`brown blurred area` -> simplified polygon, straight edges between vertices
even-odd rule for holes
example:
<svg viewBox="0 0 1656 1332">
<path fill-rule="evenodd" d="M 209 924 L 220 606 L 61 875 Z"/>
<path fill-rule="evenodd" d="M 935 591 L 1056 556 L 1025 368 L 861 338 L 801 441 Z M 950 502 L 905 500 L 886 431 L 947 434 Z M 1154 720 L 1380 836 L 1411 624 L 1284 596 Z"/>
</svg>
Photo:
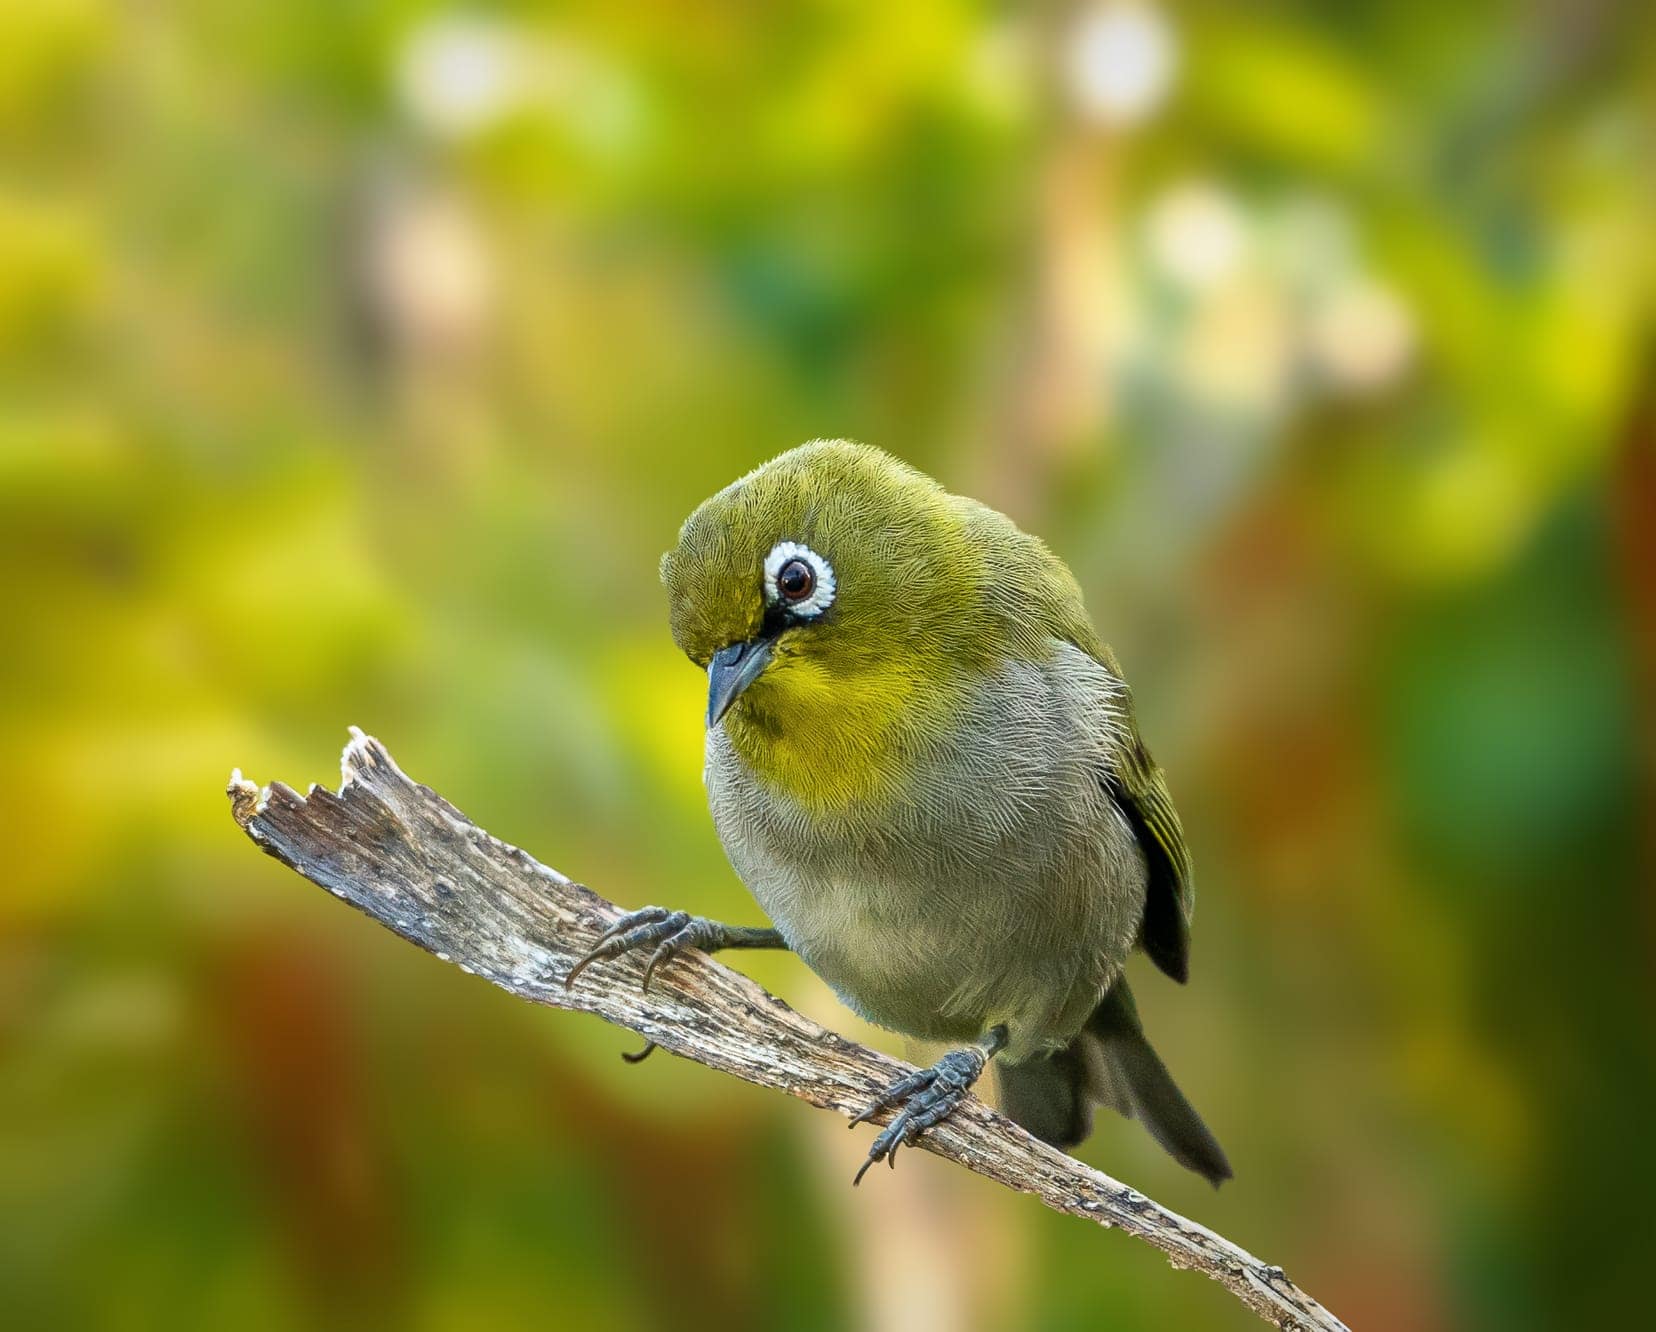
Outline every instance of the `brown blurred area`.
<svg viewBox="0 0 1656 1332">
<path fill-rule="evenodd" d="M 1214 1285 L 918 1153 L 849 1191 L 864 1141 L 831 1118 L 663 1056 L 626 1068 L 631 1037 L 575 1016 L 534 1011 L 415 951 L 251 851 L 224 811 L 224 776 L 327 780 L 348 723 L 362 724 L 482 824 L 616 899 L 757 921 L 715 842 L 699 786 L 702 681 L 668 639 L 655 563 L 696 501 L 775 452 L 816 435 L 863 438 L 1010 512 L 1069 560 L 1126 668 L 1191 835 L 1199 883 L 1192 984 L 1139 983 L 1146 1025 L 1238 1168 L 1217 1195 L 1165 1158 L 1136 1124 L 1102 1122 L 1084 1157 L 1271 1259 L 1358 1328 L 1569 1328 L 1630 1323 L 1644 1304 L 1656 1067 L 1656 340 L 1656 23 L 1636 4 L 974 4 L 162 4 L 27 0 L 0 7 L 0 824 L 0 1325 L 9 1327 L 1246 1328 L 1252 1319 Z M 839 1031 L 902 1050 L 843 1011 L 795 959 L 743 955 L 741 967 Z"/>
</svg>

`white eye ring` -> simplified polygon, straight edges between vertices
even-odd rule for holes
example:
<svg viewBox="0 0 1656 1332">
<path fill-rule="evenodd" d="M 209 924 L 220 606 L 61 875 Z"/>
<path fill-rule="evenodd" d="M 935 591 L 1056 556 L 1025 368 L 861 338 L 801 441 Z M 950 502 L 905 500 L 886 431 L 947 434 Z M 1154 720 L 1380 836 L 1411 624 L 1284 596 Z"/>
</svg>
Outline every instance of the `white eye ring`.
<svg viewBox="0 0 1656 1332">
<path fill-rule="evenodd" d="M 793 616 L 809 619 L 820 615 L 833 603 L 836 592 L 836 582 L 832 567 L 828 561 L 804 545 L 789 541 L 783 541 L 774 546 L 766 558 L 764 566 L 764 581 L 766 604 L 772 607 L 783 605 Z M 811 568 L 814 578 L 814 587 L 809 597 L 799 602 L 785 601 L 778 586 L 778 577 L 783 567 L 795 558 L 804 562 Z"/>
</svg>

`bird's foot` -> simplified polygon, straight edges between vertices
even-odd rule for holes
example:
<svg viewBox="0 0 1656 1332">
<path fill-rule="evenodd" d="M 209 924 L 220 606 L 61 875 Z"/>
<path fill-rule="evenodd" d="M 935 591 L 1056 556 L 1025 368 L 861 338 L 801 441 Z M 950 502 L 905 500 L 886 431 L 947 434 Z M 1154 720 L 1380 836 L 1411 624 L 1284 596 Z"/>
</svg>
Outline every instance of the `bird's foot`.
<svg viewBox="0 0 1656 1332">
<path fill-rule="evenodd" d="M 671 911 L 658 906 L 648 906 L 621 916 L 599 938 L 595 946 L 572 966 L 563 981 L 567 989 L 589 965 L 647 945 L 654 948 L 644 972 L 642 988 L 647 991 L 658 967 L 690 948 L 710 953 L 725 948 L 787 947 L 776 930 L 730 925 L 680 911 Z"/>
<path fill-rule="evenodd" d="M 687 948 L 701 948 L 712 942 L 718 923 L 680 911 L 671 911 L 658 906 L 648 906 L 623 915 L 600 936 L 595 946 L 574 964 L 564 978 L 565 988 L 569 987 L 587 967 L 598 961 L 613 958 L 637 948 L 655 946 L 643 976 L 642 988 L 648 990 L 657 967 Z"/>
<path fill-rule="evenodd" d="M 922 1132 L 945 1119 L 964 1099 L 984 1071 L 990 1059 L 1006 1043 L 1005 1029 L 997 1027 L 977 1044 L 947 1052 L 934 1066 L 900 1078 L 850 1121 L 853 1128 L 889 1107 L 903 1102 L 903 1108 L 876 1137 L 866 1159 L 853 1180 L 854 1187 L 872 1165 L 883 1159 L 894 1169 L 896 1153 L 901 1146 L 911 1145 Z"/>
</svg>

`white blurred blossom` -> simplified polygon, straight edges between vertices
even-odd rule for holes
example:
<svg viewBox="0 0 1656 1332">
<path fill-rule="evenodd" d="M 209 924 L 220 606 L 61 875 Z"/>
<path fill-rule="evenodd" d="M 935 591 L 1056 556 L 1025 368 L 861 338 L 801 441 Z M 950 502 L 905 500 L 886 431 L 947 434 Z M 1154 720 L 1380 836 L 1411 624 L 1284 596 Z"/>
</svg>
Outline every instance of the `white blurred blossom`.
<svg viewBox="0 0 1656 1332">
<path fill-rule="evenodd" d="M 628 148 L 637 137 L 643 114 L 637 87 L 616 65 L 576 42 L 492 18 L 450 15 L 438 17 L 414 29 L 403 45 L 398 61 L 397 82 L 406 111 L 417 126 L 440 139 L 463 139 L 486 131 L 509 117 L 526 113 L 542 115 L 558 123 L 577 142 L 597 153 L 609 154 Z"/>
<path fill-rule="evenodd" d="M 526 91 L 528 55 L 518 30 L 502 22 L 480 16 L 447 15 L 438 17 L 415 29 L 402 47 L 397 74 L 398 88 L 406 109 L 417 124 L 439 137 L 460 138 L 484 130 L 518 107 Z"/>
<path fill-rule="evenodd" d="M 1065 73 L 1069 91 L 1081 113 L 1090 120 L 1106 127 L 1123 128 L 1142 124 L 1158 111 L 1170 94 L 1177 70 L 1179 53 L 1176 34 L 1163 11 L 1149 5 L 1125 0 L 1092 6 L 1079 16 L 1071 33 L 1065 55 Z"/>
<path fill-rule="evenodd" d="M 1196 180 L 1172 187 L 1150 205 L 1146 222 L 1146 240 L 1150 257 L 1160 275 L 1180 287 L 1196 291 L 1207 290 L 1236 272 L 1248 244 L 1248 220 L 1235 197 L 1214 182 Z"/>
<path fill-rule="evenodd" d="M 1355 393 L 1371 393 L 1389 386 L 1405 372 L 1413 357 L 1417 338 L 1414 317 L 1405 300 L 1390 286 L 1372 277 L 1356 275 L 1336 288 L 1313 311 L 1307 331 L 1307 350 L 1311 362 L 1336 388 Z"/>
<path fill-rule="evenodd" d="M 400 349 L 415 355 L 452 355 L 477 348 L 493 317 L 496 289 L 494 263 L 483 231 L 463 197 L 445 190 L 399 191 L 384 200 L 369 238 L 367 282 L 378 313 Z"/>
</svg>

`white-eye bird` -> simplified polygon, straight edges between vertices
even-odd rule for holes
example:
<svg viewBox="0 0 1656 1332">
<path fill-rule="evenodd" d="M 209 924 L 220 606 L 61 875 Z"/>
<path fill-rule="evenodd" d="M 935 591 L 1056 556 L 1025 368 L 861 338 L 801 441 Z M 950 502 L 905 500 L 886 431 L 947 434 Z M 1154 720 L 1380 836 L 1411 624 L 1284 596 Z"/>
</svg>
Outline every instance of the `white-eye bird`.
<svg viewBox="0 0 1656 1332">
<path fill-rule="evenodd" d="M 1193 890 L 1188 852 L 1163 776 L 1142 744 L 1121 670 L 1087 617 L 1077 583 L 1060 559 L 998 512 L 956 495 L 880 450 L 843 441 L 815 441 L 784 453 L 706 500 L 689 517 L 661 567 L 675 643 L 709 675 L 705 778 L 714 821 L 730 861 L 776 928 L 736 927 L 653 906 L 624 916 L 570 973 L 638 946 L 654 947 L 647 973 L 686 948 L 789 947 L 871 1022 L 921 1040 L 963 1043 L 932 1067 L 898 1081 L 858 1118 L 901 1106 L 873 1144 L 865 1169 L 948 1115 L 994 1059 L 1006 1112 L 1044 1140 L 1069 1147 L 1087 1136 L 1095 1101 L 1139 1117 L 1173 1157 L 1216 1184 L 1232 1174 L 1225 1155 L 1144 1037 L 1122 968 L 1135 945 L 1177 982 L 1186 980 Z"/>
</svg>

